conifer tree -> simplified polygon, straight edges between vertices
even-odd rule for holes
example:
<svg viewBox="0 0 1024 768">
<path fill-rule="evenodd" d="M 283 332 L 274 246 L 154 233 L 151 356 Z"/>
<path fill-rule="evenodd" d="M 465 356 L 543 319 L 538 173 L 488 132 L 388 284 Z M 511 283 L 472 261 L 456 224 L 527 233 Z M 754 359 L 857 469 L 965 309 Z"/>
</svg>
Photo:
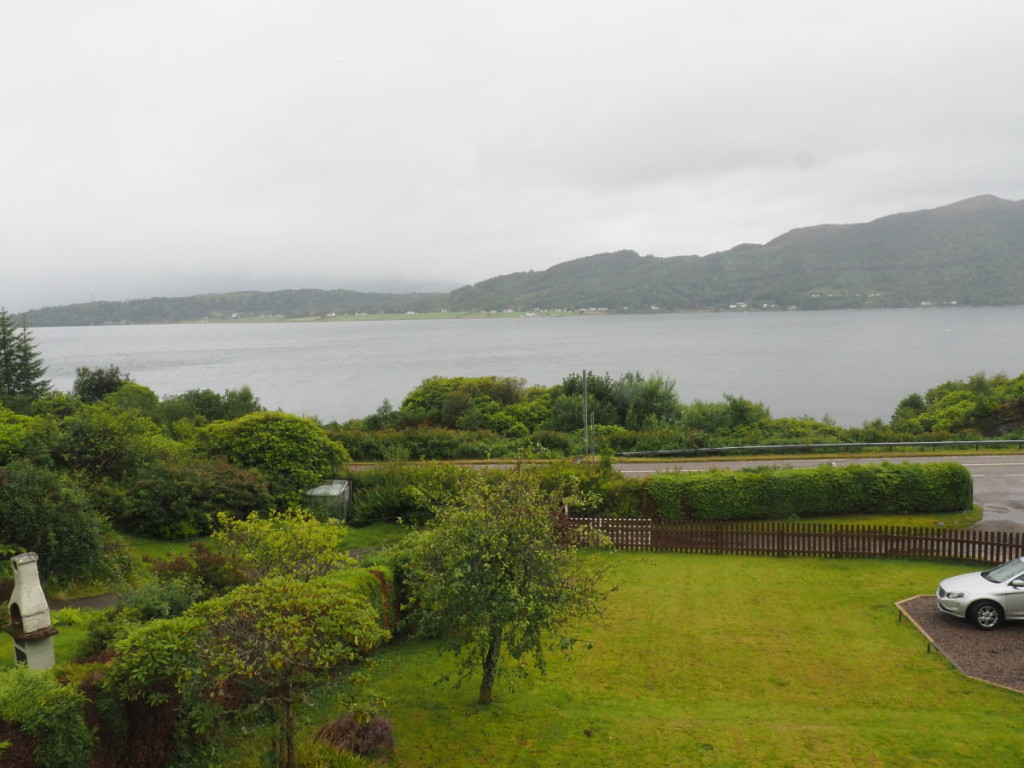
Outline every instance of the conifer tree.
<svg viewBox="0 0 1024 768">
<path fill-rule="evenodd" d="M 50 381 L 43 379 L 46 369 L 36 348 L 32 335 L 23 324 L 20 331 L 8 312 L 4 308 L 0 308 L 0 400 L 8 400 L 12 398 L 38 398 L 50 389 Z"/>
</svg>

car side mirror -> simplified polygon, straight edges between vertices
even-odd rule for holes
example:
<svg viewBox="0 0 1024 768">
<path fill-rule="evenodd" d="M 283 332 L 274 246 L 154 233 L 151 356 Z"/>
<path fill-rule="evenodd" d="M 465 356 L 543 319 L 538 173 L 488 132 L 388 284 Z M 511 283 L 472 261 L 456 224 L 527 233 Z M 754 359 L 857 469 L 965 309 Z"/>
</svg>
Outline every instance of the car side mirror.
<svg viewBox="0 0 1024 768">
<path fill-rule="evenodd" d="M 1016 588 L 1024 588 L 1024 578 L 1016 578 L 1010 581 L 1009 586 Z"/>
</svg>

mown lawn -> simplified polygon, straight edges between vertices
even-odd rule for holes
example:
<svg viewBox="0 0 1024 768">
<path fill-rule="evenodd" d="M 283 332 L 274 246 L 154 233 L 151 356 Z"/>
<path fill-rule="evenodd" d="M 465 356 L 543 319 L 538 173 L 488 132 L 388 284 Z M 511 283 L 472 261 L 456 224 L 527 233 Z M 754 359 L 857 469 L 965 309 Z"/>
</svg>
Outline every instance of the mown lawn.
<svg viewBox="0 0 1024 768">
<path fill-rule="evenodd" d="M 429 642 L 395 642 L 381 654 L 374 682 L 387 699 L 398 745 L 394 766 L 787 766 L 933 766 L 937 768 L 1019 766 L 1024 758 L 1024 697 L 963 678 L 939 653 L 926 653 L 926 643 L 911 623 L 898 621 L 895 600 L 933 591 L 937 579 L 966 569 L 951 563 L 617 553 L 606 555 L 617 590 L 610 595 L 603 624 L 583 632 L 594 648 L 577 652 L 570 663 L 553 656 L 546 676 L 519 681 L 514 692 L 496 688 L 496 702 L 487 709 L 475 705 L 476 680 L 458 689 L 434 682 L 453 668 Z"/>
<path fill-rule="evenodd" d="M 395 722 L 397 753 L 389 764 L 397 768 L 485 766 L 549 767 L 582 766 L 673 766 L 813 768 L 891 766 L 1016 768 L 1024 762 L 1024 697 L 962 677 L 938 652 L 928 653 L 926 642 L 908 621 L 899 622 L 894 601 L 932 591 L 939 579 L 971 568 L 957 563 L 629 553 L 588 553 L 609 565 L 609 595 L 603 621 L 580 632 L 594 647 L 577 651 L 570 662 L 553 653 L 546 674 L 515 681 L 514 692 L 499 682 L 493 706 L 476 705 L 477 678 L 458 688 L 438 680 L 454 669 L 430 642 L 399 640 L 380 651 L 372 685 L 387 699 L 385 714 Z M 255 766 L 271 734 L 262 731 L 238 737 L 234 765 Z M 304 738 L 333 715 L 329 694 L 314 711 L 304 712 Z M 79 640 L 79 628 L 64 625 L 57 639 L 58 660 L 67 660 Z M 11 638 L 0 634 L 0 665 L 9 663 Z M 377 543 L 367 530 L 363 546 Z M 388 529 L 384 539 L 401 533 Z"/>
</svg>

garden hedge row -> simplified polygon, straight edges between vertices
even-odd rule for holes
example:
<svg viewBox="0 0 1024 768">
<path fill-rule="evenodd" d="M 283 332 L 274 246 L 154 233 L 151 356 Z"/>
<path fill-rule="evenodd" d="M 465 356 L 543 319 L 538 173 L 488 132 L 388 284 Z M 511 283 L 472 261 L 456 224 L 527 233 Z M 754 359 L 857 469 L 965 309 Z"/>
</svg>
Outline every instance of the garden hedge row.
<svg viewBox="0 0 1024 768">
<path fill-rule="evenodd" d="M 824 465 L 809 469 L 762 468 L 758 470 L 657 473 L 646 479 L 631 479 L 601 464 L 580 465 L 558 462 L 534 467 L 543 486 L 550 491 L 571 490 L 590 499 L 585 507 L 572 508 L 575 516 L 715 520 L 786 519 L 820 516 L 960 512 L 973 504 L 973 483 L 966 468 L 954 462 L 851 465 L 843 467 Z M 353 524 L 399 518 L 418 525 L 430 519 L 429 489 L 453 488 L 467 472 L 501 472 L 434 463 L 389 463 L 356 474 Z"/>
<path fill-rule="evenodd" d="M 865 514 L 903 514 L 957 512 L 970 508 L 973 502 L 973 485 L 969 472 L 960 463 L 945 463 L 854 465 L 838 468 L 827 465 L 809 469 L 775 469 L 759 471 L 716 471 L 693 473 L 665 473 L 652 476 L 646 483 L 647 493 L 656 505 L 656 515 L 664 519 L 727 520 L 776 519 Z"/>
</svg>

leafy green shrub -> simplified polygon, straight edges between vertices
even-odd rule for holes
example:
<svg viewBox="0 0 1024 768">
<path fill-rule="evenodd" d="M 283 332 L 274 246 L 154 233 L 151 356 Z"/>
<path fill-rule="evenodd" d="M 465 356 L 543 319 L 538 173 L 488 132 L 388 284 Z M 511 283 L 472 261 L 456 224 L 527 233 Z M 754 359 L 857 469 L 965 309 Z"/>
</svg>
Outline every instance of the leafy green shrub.
<svg viewBox="0 0 1024 768">
<path fill-rule="evenodd" d="M 393 631 L 398 622 L 400 606 L 396 596 L 395 580 L 392 569 L 386 565 L 378 564 L 371 567 L 353 567 L 335 570 L 325 575 L 322 579 L 336 588 L 353 594 L 366 601 L 377 613 L 379 623 L 385 630 Z"/>
<path fill-rule="evenodd" d="M 19 665 L 0 670 L 0 720 L 16 724 L 20 732 L 39 741 L 32 753 L 39 768 L 79 768 L 90 765 L 95 739 L 84 718 L 85 696 L 76 688 L 60 685 L 48 671 L 35 671 Z"/>
<path fill-rule="evenodd" d="M 121 482 L 134 476 L 140 468 L 182 449 L 174 441 L 161 434 L 157 425 L 140 411 L 133 409 L 123 409 L 110 402 L 104 401 L 83 406 L 79 411 L 65 418 L 60 424 L 60 433 L 53 446 L 54 459 L 58 467 L 70 470 L 96 481 Z"/>
<path fill-rule="evenodd" d="M 536 430 L 531 437 L 531 441 L 556 456 L 568 457 L 576 453 L 583 453 L 582 440 L 571 434 L 549 430 Z"/>
<path fill-rule="evenodd" d="M 526 432 L 520 429 L 514 430 L 514 436 L 506 437 L 487 429 L 471 430 L 419 425 L 400 429 L 390 428 L 373 431 L 350 424 L 343 427 L 329 427 L 329 433 L 333 439 L 341 441 L 349 451 L 353 460 L 379 462 L 383 461 L 432 460 L 463 460 L 513 457 L 532 440 Z"/>
<path fill-rule="evenodd" d="M 179 554 L 169 558 L 151 563 L 150 568 L 160 581 L 184 580 L 195 583 L 201 586 L 204 598 L 215 596 L 223 593 L 247 581 L 240 559 L 222 552 L 212 550 L 202 542 L 191 542 L 189 555 Z"/>
<path fill-rule="evenodd" d="M 126 512 L 117 523 L 123 530 L 151 538 L 178 540 L 209 534 L 212 529 L 212 517 L 219 512 L 225 512 L 238 519 L 254 511 L 263 512 L 269 509 L 273 502 L 266 480 L 254 472 L 240 468 L 222 460 L 193 458 L 189 460 L 160 461 L 141 469 L 133 484 Z"/>
<path fill-rule="evenodd" d="M 131 378 L 129 374 L 121 372 L 118 366 L 110 365 L 106 368 L 96 368 L 80 367 L 76 369 L 76 377 L 73 384 L 73 394 L 79 398 L 83 403 L 93 403 L 99 401 L 105 396 L 115 392 L 124 384 L 131 382 Z"/>
<path fill-rule="evenodd" d="M 643 516 L 644 487 L 640 481 L 627 478 L 607 465 L 600 463 L 575 464 L 565 461 L 530 467 L 529 472 L 538 476 L 542 487 L 546 490 L 564 498 L 572 496 L 574 500 L 570 505 L 570 515 L 575 516 L 633 518 Z"/>
<path fill-rule="evenodd" d="M 218 530 L 212 536 L 223 554 L 236 559 L 251 581 L 273 576 L 287 575 L 302 581 L 325 575 L 333 570 L 355 564 L 343 548 L 347 527 L 335 521 L 320 522 L 302 508 L 290 508 L 283 512 L 273 512 L 266 518 L 253 513 L 241 520 L 236 520 L 221 512 L 217 519 Z"/>
<path fill-rule="evenodd" d="M 457 487 L 467 475 L 475 470 L 457 466 L 432 463 L 422 464 L 399 464 L 395 463 L 361 471 L 355 476 L 352 517 L 351 521 L 355 524 L 398 519 L 414 524 L 420 524 L 432 518 L 432 511 L 426 497 L 434 495 L 436 491 L 451 490 Z"/>
<path fill-rule="evenodd" d="M 44 462 L 49 461 L 49 450 L 47 446 L 56 438 L 56 427 L 53 419 L 42 416 L 28 416 L 19 414 L 0 406 L 0 466 L 18 458 L 24 458 Z"/>
<path fill-rule="evenodd" d="M 22 551 L 35 551 L 41 558 L 41 572 L 45 578 L 61 583 L 91 575 L 99 564 L 106 524 L 93 510 L 80 487 L 70 480 L 51 470 L 19 460 L 0 468 L 0 542 L 15 546 Z"/>
<path fill-rule="evenodd" d="M 208 457 L 222 457 L 236 465 L 255 470 L 268 480 L 271 493 L 280 506 L 301 502 L 303 493 L 332 475 L 350 458 L 343 445 L 330 439 L 321 426 L 312 420 L 276 411 L 250 413 L 236 420 L 214 422 L 198 432 L 199 442 Z"/>
<path fill-rule="evenodd" d="M 184 579 L 176 579 L 150 583 L 121 595 L 116 605 L 102 611 L 90 612 L 85 620 L 88 628 L 88 635 L 82 649 L 82 656 L 87 657 L 97 654 L 111 647 L 135 628 L 149 621 L 179 616 L 202 597 L 202 587 L 198 582 Z"/>
<path fill-rule="evenodd" d="M 244 386 L 236 390 L 227 390 L 221 395 L 209 389 L 193 389 L 181 394 L 164 397 L 159 406 L 159 417 L 165 423 L 169 424 L 183 419 L 200 425 L 219 420 L 237 419 L 247 414 L 264 410 L 249 387 Z"/>
</svg>

